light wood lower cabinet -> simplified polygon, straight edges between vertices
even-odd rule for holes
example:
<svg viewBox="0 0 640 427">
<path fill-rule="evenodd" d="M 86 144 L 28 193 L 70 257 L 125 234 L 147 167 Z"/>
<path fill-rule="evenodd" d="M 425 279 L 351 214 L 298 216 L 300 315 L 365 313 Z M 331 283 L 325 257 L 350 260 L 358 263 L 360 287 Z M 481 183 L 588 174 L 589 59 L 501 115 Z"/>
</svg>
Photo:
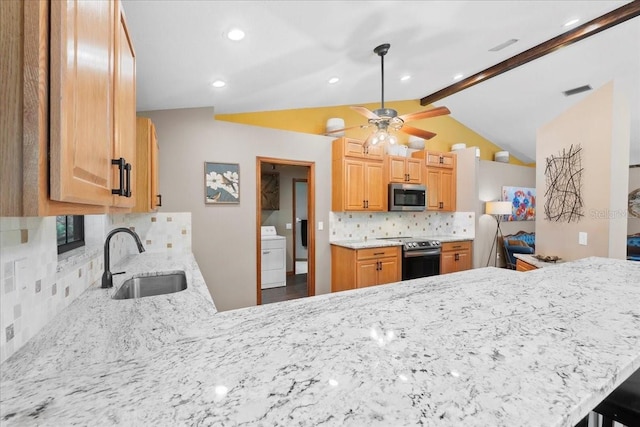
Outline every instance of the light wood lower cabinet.
<svg viewBox="0 0 640 427">
<path fill-rule="evenodd" d="M 526 272 L 527 271 L 535 270 L 538 268 L 537 267 L 524 261 L 520 259 L 516 259 L 516 271 Z"/>
<path fill-rule="evenodd" d="M 400 281 L 402 276 L 401 257 L 401 246 L 390 247 L 359 249 L 353 249 L 332 245 L 331 249 L 332 257 L 332 269 L 331 273 L 332 281 L 331 290 L 334 292 L 371 286 Z"/>
<path fill-rule="evenodd" d="M 440 268 L 440 274 L 444 274 L 472 269 L 472 259 L 471 255 L 472 245 L 470 241 L 464 241 L 462 242 L 450 242 L 442 243 L 441 250 L 442 248 Z"/>
</svg>

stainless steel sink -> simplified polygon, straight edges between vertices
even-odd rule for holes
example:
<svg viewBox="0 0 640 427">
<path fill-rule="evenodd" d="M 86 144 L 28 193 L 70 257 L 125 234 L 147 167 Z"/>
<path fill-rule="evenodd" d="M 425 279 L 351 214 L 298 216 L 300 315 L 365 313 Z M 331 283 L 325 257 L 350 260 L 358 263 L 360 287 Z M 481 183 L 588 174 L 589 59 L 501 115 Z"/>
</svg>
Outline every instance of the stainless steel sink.
<svg viewBox="0 0 640 427">
<path fill-rule="evenodd" d="M 133 277 L 125 281 L 112 298 L 115 299 L 126 299 L 137 298 L 167 294 L 178 292 L 186 289 L 187 285 L 186 276 L 184 271 L 179 271 L 154 275 L 149 275 Z"/>
</svg>

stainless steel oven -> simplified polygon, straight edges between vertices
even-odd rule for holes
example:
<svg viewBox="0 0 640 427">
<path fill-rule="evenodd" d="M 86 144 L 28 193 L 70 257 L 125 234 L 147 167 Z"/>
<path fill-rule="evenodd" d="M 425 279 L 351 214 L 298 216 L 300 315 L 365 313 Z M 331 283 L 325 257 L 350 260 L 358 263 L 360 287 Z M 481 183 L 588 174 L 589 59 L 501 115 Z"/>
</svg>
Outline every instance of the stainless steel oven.
<svg viewBox="0 0 640 427">
<path fill-rule="evenodd" d="M 402 253 L 402 280 L 406 280 L 438 275 L 440 272 L 441 243 L 436 240 L 414 239 L 409 239 L 404 241 Z"/>
<path fill-rule="evenodd" d="M 389 186 L 388 196 L 389 200 L 388 207 L 388 211 L 425 211 L 426 207 L 426 188 L 424 185 L 414 184 L 409 184 L 391 183 Z"/>
</svg>

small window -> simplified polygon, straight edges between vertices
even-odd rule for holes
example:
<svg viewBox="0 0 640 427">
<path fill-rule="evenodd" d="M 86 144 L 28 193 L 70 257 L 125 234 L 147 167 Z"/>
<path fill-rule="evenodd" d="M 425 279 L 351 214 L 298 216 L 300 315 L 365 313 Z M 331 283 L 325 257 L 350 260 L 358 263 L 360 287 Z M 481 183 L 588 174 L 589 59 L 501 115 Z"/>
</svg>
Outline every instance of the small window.
<svg viewBox="0 0 640 427">
<path fill-rule="evenodd" d="M 84 236 L 84 216 L 80 215 L 71 215 L 67 216 L 56 216 L 56 222 L 57 240 L 58 254 L 60 254 L 85 245 Z"/>
</svg>

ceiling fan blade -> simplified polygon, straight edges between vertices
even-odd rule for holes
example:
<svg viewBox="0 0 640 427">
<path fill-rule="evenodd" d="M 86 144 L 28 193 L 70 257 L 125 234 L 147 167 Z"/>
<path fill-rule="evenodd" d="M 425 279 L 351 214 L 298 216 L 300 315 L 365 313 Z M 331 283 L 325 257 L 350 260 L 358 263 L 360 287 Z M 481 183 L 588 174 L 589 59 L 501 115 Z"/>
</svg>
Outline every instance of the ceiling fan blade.
<svg viewBox="0 0 640 427">
<path fill-rule="evenodd" d="M 409 113 L 398 117 L 406 122 L 428 118 L 434 117 L 442 115 L 450 114 L 450 110 L 446 107 L 439 107 L 419 112 Z"/>
<path fill-rule="evenodd" d="M 437 135 L 435 133 L 409 126 L 405 124 L 400 130 L 401 131 L 411 135 L 419 137 L 427 140 L 432 138 Z"/>
<path fill-rule="evenodd" d="M 364 107 L 360 106 L 351 106 L 350 108 L 355 111 L 359 113 L 369 119 L 379 119 L 380 117 L 371 111 Z"/>
<path fill-rule="evenodd" d="M 335 133 L 346 131 L 353 129 L 360 128 L 365 128 L 369 126 L 370 125 L 366 124 L 364 125 L 360 125 L 348 127 L 340 129 L 333 130 L 325 132 L 324 135 L 328 136 Z"/>
</svg>

